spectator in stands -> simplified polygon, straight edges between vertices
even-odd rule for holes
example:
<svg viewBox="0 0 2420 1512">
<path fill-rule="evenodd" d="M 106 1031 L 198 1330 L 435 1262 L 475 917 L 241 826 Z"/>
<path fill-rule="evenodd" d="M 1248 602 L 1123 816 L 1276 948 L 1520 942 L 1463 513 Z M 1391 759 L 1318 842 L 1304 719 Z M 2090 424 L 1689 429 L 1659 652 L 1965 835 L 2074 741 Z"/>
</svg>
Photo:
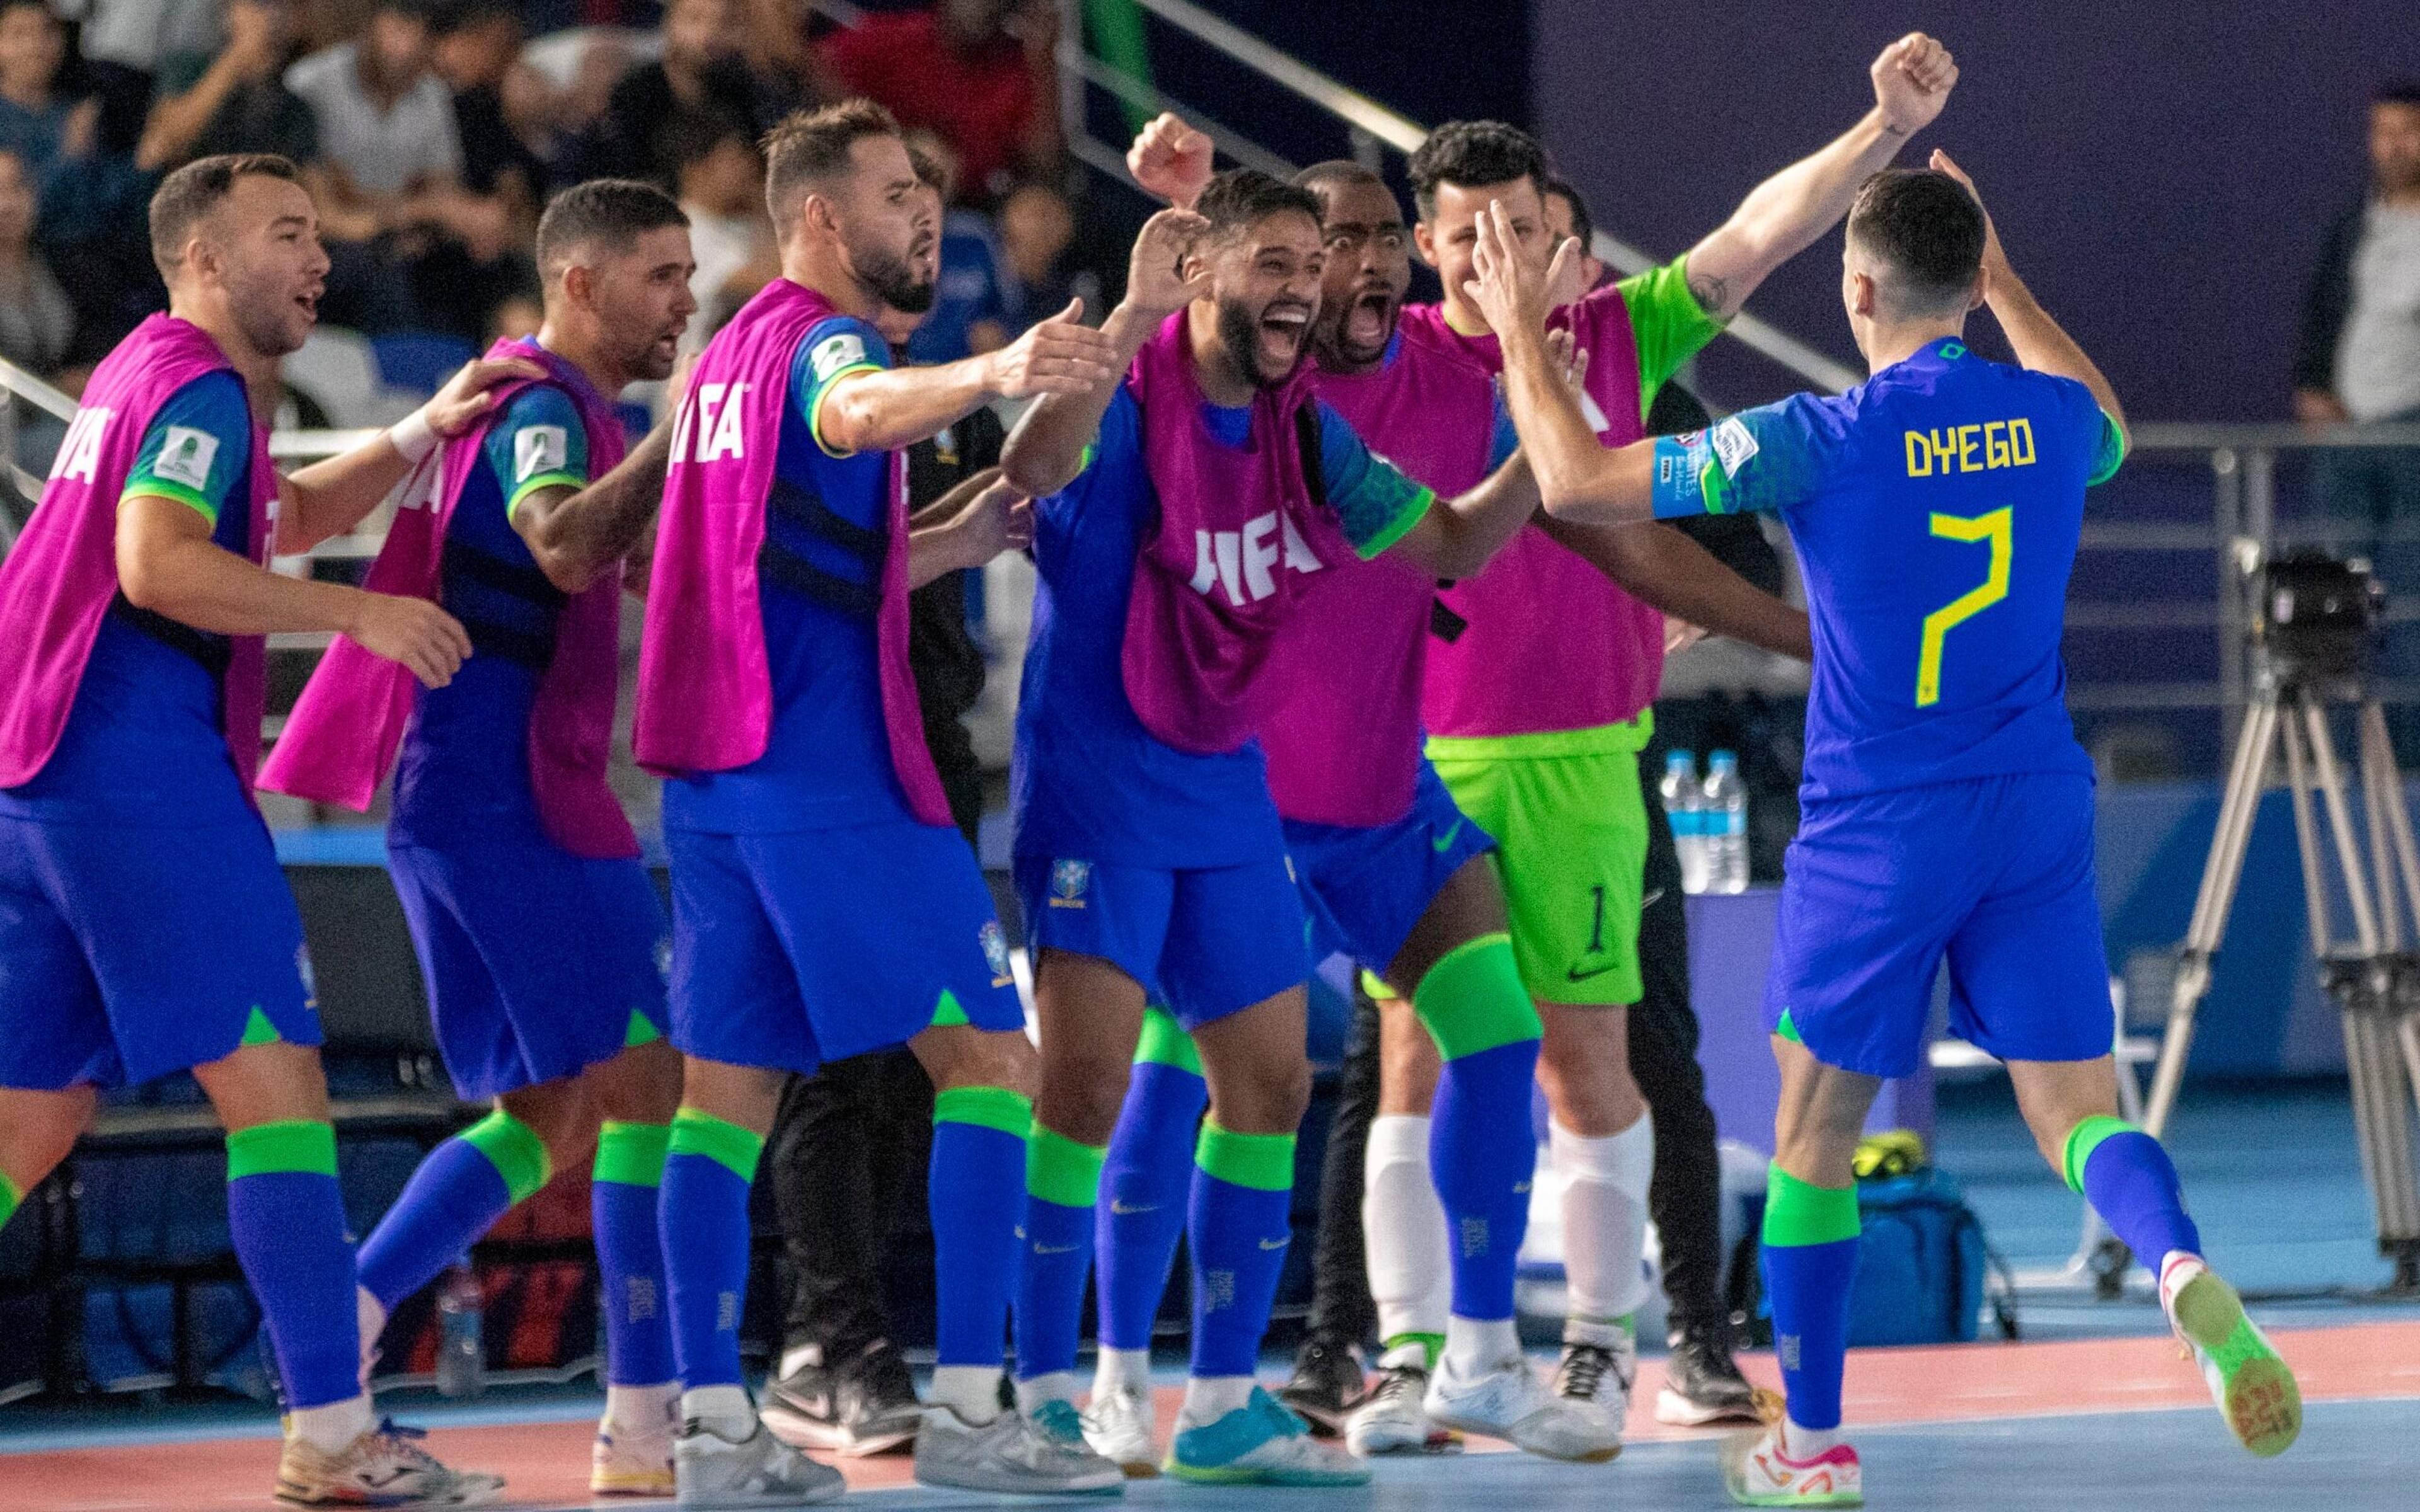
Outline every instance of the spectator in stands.
<svg viewBox="0 0 2420 1512">
<path fill-rule="evenodd" d="M 1072 298 L 1083 297 L 1088 311 L 1097 316 L 1108 310 L 1098 275 L 1078 267 L 1072 255 L 1076 242 L 1077 218 L 1065 195 L 1050 182 L 1028 181 L 1012 190 L 1001 202 L 998 219 L 1000 246 L 1010 286 L 1009 303 L 1018 314 L 1015 322 L 1017 328 L 1064 308 Z"/>
<path fill-rule="evenodd" d="M 501 340 L 526 340 L 535 338 L 544 322 L 544 309 L 541 298 L 524 293 L 516 293 L 500 301 L 492 315 L 487 335 L 487 346 Z"/>
<path fill-rule="evenodd" d="M 802 81 L 770 75 L 751 65 L 739 0 L 668 0 L 664 16 L 662 54 L 658 60 L 630 71 L 614 86 L 583 168 L 585 177 L 609 175 L 650 179 L 669 189 L 676 188 L 681 133 L 700 130 L 700 117 L 718 116 L 735 123 L 755 139 L 809 99 Z"/>
<path fill-rule="evenodd" d="M 120 73 L 103 92 L 89 88 L 92 70 L 72 61 L 65 26 L 39 0 L 0 0 L 0 148 L 15 153 L 32 178 L 37 198 L 35 234 L 77 311 L 83 335 L 100 343 L 90 356 L 97 356 L 161 301 L 157 275 L 143 246 L 143 219 L 151 181 L 133 167 L 128 107 L 134 98 L 127 85 L 143 85 L 143 76 Z"/>
<path fill-rule="evenodd" d="M 550 180 L 550 169 L 507 113 L 505 89 L 526 39 L 521 18 L 505 0 L 468 0 L 443 16 L 435 49 L 435 69 L 452 91 L 455 121 L 462 155 L 461 182 L 472 193 L 499 197 L 513 217 L 515 244 L 532 240 Z"/>
<path fill-rule="evenodd" d="M 114 65 L 139 74 L 154 74 L 168 58 L 180 54 L 208 54 L 221 40 L 221 12 L 224 8 L 217 0 L 90 0 L 85 8 L 79 46 L 84 56 L 92 63 Z"/>
<path fill-rule="evenodd" d="M 96 102 L 70 98 L 60 85 L 68 54 L 66 29 L 42 0 L 0 0 L 0 149 L 13 153 L 39 178 L 61 155 L 70 141 L 88 147 L 95 129 Z"/>
<path fill-rule="evenodd" d="M 956 177 L 956 158 L 948 145 L 929 131 L 913 131 L 908 137 L 909 153 L 922 178 L 940 193 L 944 208 L 935 303 L 917 326 L 906 348 L 909 362 L 940 364 L 1005 346 L 1017 314 L 990 222 L 979 212 L 951 204 Z"/>
<path fill-rule="evenodd" d="M 699 307 L 682 339 L 683 352 L 698 351 L 739 306 L 780 274 L 780 259 L 765 201 L 765 164 L 755 143 L 737 123 L 708 115 L 688 123 L 674 133 L 679 152 L 677 200 L 690 220 L 690 245 L 695 264 L 690 291 Z"/>
<path fill-rule="evenodd" d="M 905 127 L 932 129 L 958 154 L 963 197 L 989 205 L 1007 190 L 1014 170 L 1046 171 L 1055 166 L 1062 147 L 1053 55 L 1059 10 L 1046 0 L 942 0 L 931 8 L 869 14 L 859 27 L 834 32 L 821 46 L 824 64 L 836 87 L 873 98 L 892 110 Z"/>
<path fill-rule="evenodd" d="M 13 152 L 0 148 L 0 357 L 46 378 L 54 378 L 69 355 L 75 328 L 75 311 L 33 241 L 36 203 L 35 186 L 24 161 Z"/>
<path fill-rule="evenodd" d="M 388 238 L 387 253 L 408 269 L 416 321 L 474 341 L 485 329 L 489 313 L 504 295 L 534 284 L 510 207 L 500 195 L 476 193 L 463 186 L 463 154 L 451 93 L 431 68 L 433 39 L 428 0 L 376 0 L 362 37 L 304 57 L 287 70 L 286 85 L 311 106 L 318 124 L 326 191 L 318 207 L 330 235 L 345 240 Z"/>
</svg>

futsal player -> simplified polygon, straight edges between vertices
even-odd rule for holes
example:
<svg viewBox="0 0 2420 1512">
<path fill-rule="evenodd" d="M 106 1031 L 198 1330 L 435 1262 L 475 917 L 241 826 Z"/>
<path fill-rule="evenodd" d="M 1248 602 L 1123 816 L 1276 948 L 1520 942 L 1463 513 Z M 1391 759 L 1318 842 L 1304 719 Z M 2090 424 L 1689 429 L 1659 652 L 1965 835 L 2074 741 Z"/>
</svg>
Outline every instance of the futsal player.
<svg viewBox="0 0 2420 1512">
<path fill-rule="evenodd" d="M 1196 1275 L 1192 1370 L 1166 1469 L 1187 1479 L 1302 1485 L 1359 1484 L 1368 1471 L 1319 1442 L 1252 1375 L 1287 1244 L 1295 1134 L 1310 1088 L 1304 1048 L 1304 918 L 1256 734 L 1279 686 L 1267 674 L 1276 640 L 1323 576 L 1390 550 L 1426 575 L 1473 571 L 1533 512 L 1533 493 L 1517 464 L 1445 502 L 1370 451 L 1334 409 L 1319 402 L 1301 362 L 1319 306 L 1325 254 L 1316 196 L 1262 174 L 1240 170 L 1211 180 L 1195 215 L 1171 208 L 1153 218 L 1132 253 L 1128 292 L 1105 327 L 1132 368 L 1114 393 L 1045 396 L 1012 433 L 1002 468 L 1016 487 L 1036 493 L 1036 623 L 1022 686 L 1013 802 L 1017 820 L 1017 883 L 1034 945 L 1044 1065 L 1030 1170 L 1025 1271 L 1016 1311 L 1019 1401 L 1047 1432 L 1074 1435 L 1078 1319 L 1103 1169 L 1149 989 L 1156 988 L 1197 1048 L 1210 1093 L 1187 1208 Z M 1527 1058 L 1526 1014 L 1504 1014 L 1485 953 L 1458 981 L 1470 1048 Z M 1497 1140 L 1472 1153 L 1501 1164 L 1472 1175 L 1470 1215 L 1489 1225 L 1516 1222 L 1525 1141 Z"/>
<path fill-rule="evenodd" d="M 435 446 L 489 412 L 486 386 L 536 371 L 520 360 L 470 365 L 423 409 L 359 449 L 280 478 L 266 449 L 280 360 L 305 342 L 328 269 L 312 200 L 282 157 L 207 157 L 166 177 L 148 206 L 152 254 L 169 290 L 169 311 L 146 320 L 94 370 L 38 507 L 0 572 L 0 1221 L 69 1151 L 93 1112 L 97 1090 L 190 1069 L 226 1127 L 229 1234 L 270 1333 L 288 1407 L 277 1496 L 302 1505 L 462 1506 L 492 1497 L 500 1477 L 452 1472 L 375 1412 L 360 1374 L 354 1277 L 301 920 L 249 791 L 260 744 L 266 633 L 337 631 L 430 688 L 444 687 L 473 648 L 460 625 L 430 601 L 272 574 L 267 562 L 350 529 Z"/>
<path fill-rule="evenodd" d="M 1628 1063 L 1626 1009 L 1643 990 L 1637 952 L 1647 830 L 1637 751 L 1648 737 L 1663 655 L 1664 612 L 1700 625 L 1710 622 L 1681 601 L 1652 604 L 1612 583 L 1541 530 L 1527 532 L 1484 572 L 1442 593 L 1441 640 L 1429 652 L 1424 704 L 1431 761 L 1465 812 L 1497 838 L 1514 949 L 1544 1025 L 1540 1080 L 1549 1101 L 1551 1158 L 1564 1179 L 1564 1258 L 1570 1299 L 1557 1394 L 1621 1424 L 1637 1367 L 1634 1310 L 1647 1300 L 1641 1256 L 1653 1151 L 1653 1130 Z M 1645 409 L 1664 379 L 1713 337 L 1763 279 L 1838 220 L 1859 182 L 1939 114 L 1956 79 L 1956 64 L 1936 40 L 1915 33 L 1887 46 L 1869 68 L 1875 104 L 1849 131 L 1752 190 L 1731 217 L 1677 260 L 1593 292 L 1556 316 L 1590 355 L 1581 409 L 1604 445 L 1643 437 Z M 1443 279 L 1444 301 L 1404 311 L 1404 327 L 1443 339 L 1493 370 L 1502 365 L 1497 337 L 1466 289 L 1478 214 L 1494 199 L 1505 203 L 1520 254 L 1545 270 L 1544 154 L 1527 135 L 1500 123 L 1466 122 L 1441 127 L 1412 159 L 1419 249 Z M 1675 531 L 1628 532 L 1634 553 L 1706 555 Z M 1450 1367 L 1430 1382 L 1432 1417 L 1458 1385 Z M 1536 633 L 1540 615 L 1552 614 L 1554 634 Z"/>
<path fill-rule="evenodd" d="M 1762 1238 L 1787 1402 L 1784 1420 L 1726 1444 L 1722 1473 L 1733 1500 L 1756 1505 L 1843 1505 L 1862 1501 L 1860 1458 L 1839 1437 L 1841 1379 L 1859 1217 L 1851 1157 L 1880 1079 L 1912 1073 L 1921 1057 L 1933 974 L 1947 961 L 1954 1032 L 2004 1060 L 2038 1148 L 2135 1253 L 2157 1264 L 2161 1303 L 2239 1440 L 2257 1456 L 2280 1454 L 2300 1432 L 2296 1381 L 2225 1282 L 2206 1266 L 2169 1158 L 2155 1139 L 2118 1119 L 2093 855 L 2093 772 L 2063 705 L 2062 609 L 2089 486 L 2113 474 L 2126 451 L 2121 410 L 2104 378 L 2018 279 L 1963 175 L 1939 151 L 1931 169 L 1877 173 L 1857 192 L 1845 236 L 1841 297 L 1872 378 L 1840 397 L 1800 396 L 1729 418 L 1704 432 L 1604 451 L 1544 355 L 1545 280 L 1495 205 L 1479 227 L 1474 294 L 1504 338 L 1510 407 L 1554 513 L 1605 522 L 1754 509 L 1777 511 L 1792 532 L 1807 581 L 1817 637 L 1799 835 L 1792 846 L 1764 1010 L 1783 1080 Z M 1989 363 L 1963 345 L 1966 315 L 1987 302 L 2022 365 Z"/>
<path fill-rule="evenodd" d="M 873 317 L 884 305 L 913 313 L 932 301 L 939 227 L 892 117 L 867 101 L 793 116 L 767 139 L 768 197 L 784 270 L 706 345 L 675 420 L 643 639 L 634 746 L 641 764 L 667 774 L 663 816 L 675 898 L 670 1019 L 687 1068 L 662 1181 L 660 1217 L 685 1427 L 675 1451 L 681 1498 L 705 1504 L 784 1504 L 837 1493 L 840 1479 L 766 1431 L 741 1381 L 737 1330 L 749 1263 L 749 1188 L 786 1074 L 900 1042 L 916 1051 L 937 1088 L 930 1193 L 939 1276 L 939 1364 L 915 1446 L 919 1479 L 979 1491 L 1052 1493 L 1116 1488 L 1119 1473 L 1082 1445 L 1050 1443 L 997 1404 L 1034 1072 L 1003 937 L 975 860 L 956 832 L 924 741 L 906 654 L 908 589 L 942 571 L 980 564 L 1005 546 L 1012 494 L 997 486 L 948 526 L 909 536 L 899 450 L 999 397 L 1081 393 L 1115 379 L 1107 339 L 1060 316 L 995 353 L 937 367 L 894 370 Z"/>
<path fill-rule="evenodd" d="M 622 459 L 626 439 L 613 398 L 632 381 L 665 379 L 694 305 L 687 218 L 667 194 L 633 180 L 593 180 L 556 196 L 538 224 L 535 254 L 544 283 L 546 320 L 533 340 L 498 342 L 489 359 L 535 363 L 546 376 L 499 389 L 496 405 L 456 440 L 391 528 L 368 582 L 444 604 L 469 632 L 474 653 L 448 686 L 414 692 L 403 670 L 340 640 L 307 684 L 261 778 L 265 788 L 365 809 L 392 762 L 398 767 L 388 833 L 389 865 L 422 966 L 442 1051 L 458 1096 L 494 1103 L 490 1115 L 433 1150 L 359 1250 L 361 1334 L 372 1345 L 389 1315 L 556 1172 L 595 1152 L 592 1219 L 605 1303 L 608 1399 L 593 1452 L 592 1491 L 670 1496 L 679 1403 L 655 1211 L 669 1130 L 680 1089 L 680 1058 L 664 1041 L 663 911 L 606 774 L 618 674 L 621 563 L 535 555 L 527 537 L 557 512 L 595 507 L 576 497 Z"/>
</svg>

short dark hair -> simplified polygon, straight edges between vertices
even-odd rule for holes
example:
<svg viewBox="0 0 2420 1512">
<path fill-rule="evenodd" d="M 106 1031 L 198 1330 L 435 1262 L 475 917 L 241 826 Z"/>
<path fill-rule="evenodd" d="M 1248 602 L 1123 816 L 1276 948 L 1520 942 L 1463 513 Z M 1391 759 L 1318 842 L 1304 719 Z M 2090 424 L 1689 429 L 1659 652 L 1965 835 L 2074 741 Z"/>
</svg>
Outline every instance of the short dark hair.
<svg viewBox="0 0 2420 1512">
<path fill-rule="evenodd" d="M 1860 187 L 1848 215 L 1847 235 L 1852 243 L 1890 265 L 1908 314 L 1938 313 L 1962 304 L 1974 286 L 1987 236 L 1985 215 L 1972 193 L 1948 175 L 1929 169 L 1893 168 L 1876 172 Z"/>
<path fill-rule="evenodd" d="M 1528 177 L 1543 195 L 1552 175 L 1545 150 L 1528 132 L 1503 122 L 1488 120 L 1451 121 L 1436 129 L 1411 156 L 1409 169 L 1413 192 L 1423 217 L 1434 213 L 1436 190 L 1441 183 L 1473 188 Z"/>
<path fill-rule="evenodd" d="M 1314 163 L 1298 171 L 1291 180 L 1295 186 L 1316 190 L 1326 186 L 1361 185 L 1374 186 L 1383 190 L 1388 188 L 1384 176 L 1363 164 L 1351 159 L 1332 159 Z"/>
<path fill-rule="evenodd" d="M 1289 210 L 1304 213 L 1316 224 L 1322 221 L 1321 204 L 1310 190 L 1253 168 L 1235 168 L 1213 177 L 1197 202 L 1196 211 L 1207 221 L 1209 234 L 1214 242 L 1230 239 L 1266 216 Z"/>
<path fill-rule="evenodd" d="M 2400 78 L 2383 81 L 2373 89 L 2369 101 L 2373 106 L 2389 104 L 2420 108 L 2420 78 Z"/>
<path fill-rule="evenodd" d="M 628 252 L 642 234 L 660 228 L 688 226 L 689 219 L 674 199 L 653 184 L 628 179 L 605 178 L 587 181 L 556 194 L 546 208 L 535 232 L 535 258 L 542 276 L 551 283 L 581 249 L 596 247 L 616 253 Z"/>
<path fill-rule="evenodd" d="M 884 135 L 904 139 L 902 129 L 891 112 L 869 99 L 855 98 L 815 110 L 795 112 L 773 128 L 763 140 L 762 150 L 768 165 L 767 194 L 768 210 L 777 227 L 786 226 L 810 183 L 828 179 L 849 164 L 851 149 L 860 139 Z"/>
<path fill-rule="evenodd" d="M 276 154 L 221 154 L 199 159 L 169 174 L 155 192 L 148 206 L 148 225 L 153 259 L 164 277 L 180 263 L 185 244 L 194 226 L 225 201 L 240 179 L 250 177 L 267 177 L 299 184 L 302 175 L 291 161 Z"/>
<path fill-rule="evenodd" d="M 1593 221 L 1584 196 L 1575 184 L 1560 177 L 1552 177 L 1544 185 L 1542 193 L 1546 197 L 1560 197 L 1570 208 L 1573 235 L 1580 241 L 1583 253 L 1592 248 L 1594 230 Z"/>
</svg>

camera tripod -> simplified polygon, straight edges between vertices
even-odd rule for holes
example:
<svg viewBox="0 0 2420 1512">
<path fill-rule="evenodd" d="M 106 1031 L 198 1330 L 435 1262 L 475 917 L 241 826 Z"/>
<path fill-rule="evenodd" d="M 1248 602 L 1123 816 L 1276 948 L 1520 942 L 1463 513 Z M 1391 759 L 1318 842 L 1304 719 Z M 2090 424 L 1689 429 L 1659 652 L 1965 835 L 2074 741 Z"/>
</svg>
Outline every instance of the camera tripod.
<svg viewBox="0 0 2420 1512">
<path fill-rule="evenodd" d="M 2188 933 L 2179 946 L 2168 1020 L 2142 1125 L 2156 1137 L 2163 1132 L 2178 1100 L 2199 1005 L 2209 990 L 2273 760 L 2282 747 L 2305 895 L 2310 940 L 2324 988 L 2341 1013 L 2358 1146 L 2374 1203 L 2380 1248 L 2393 1267 L 2388 1294 L 2420 1294 L 2420 1181 L 2415 1181 L 2412 1116 L 2420 1086 L 2420 954 L 2406 940 L 2420 941 L 2420 856 L 2381 703 L 2366 689 L 2354 657 L 2319 668 L 2256 647 L 2256 694 L 2246 711 Z M 2330 714 L 2340 707 L 2354 710 L 2364 823 L 2357 826 L 2330 728 Z M 2120 1291 L 2129 1258 L 2122 1244 L 2104 1238 L 2092 1265 L 2103 1296 Z M 2333 891 L 2341 888 L 2351 919 L 2350 937 L 2335 933 Z M 2313 795 L 2327 825 L 2322 837 Z"/>
</svg>

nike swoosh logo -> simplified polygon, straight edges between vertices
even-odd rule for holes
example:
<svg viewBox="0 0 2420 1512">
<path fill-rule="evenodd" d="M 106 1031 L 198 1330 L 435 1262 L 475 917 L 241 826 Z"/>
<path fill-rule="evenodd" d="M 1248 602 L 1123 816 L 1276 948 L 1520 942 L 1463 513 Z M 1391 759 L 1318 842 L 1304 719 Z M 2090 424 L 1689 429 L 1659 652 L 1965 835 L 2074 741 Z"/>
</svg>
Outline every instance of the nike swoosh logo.
<svg viewBox="0 0 2420 1512">
<path fill-rule="evenodd" d="M 1290 1239 L 1282 1240 L 1272 1240 L 1264 1238 L 1259 1241 L 1259 1246 L 1262 1251 L 1269 1251 L 1282 1250 L 1290 1246 Z"/>
<path fill-rule="evenodd" d="M 1080 1247 L 1074 1244 L 1064 1245 L 1051 1245 L 1037 1243 L 1032 1246 L 1032 1253 L 1038 1256 L 1051 1256 L 1074 1253 Z"/>
<path fill-rule="evenodd" d="M 1576 967 L 1567 968 L 1567 980 L 1572 982 L 1582 982 L 1606 974 L 1618 968 L 1618 963 L 1583 972 Z"/>
<path fill-rule="evenodd" d="M 1458 820 L 1455 824 L 1441 835 L 1433 839 L 1432 845 L 1435 852 L 1442 854 L 1448 851 L 1454 843 L 1464 826 L 1464 821 Z"/>
<path fill-rule="evenodd" d="M 1142 1214 L 1160 1211 L 1161 1205 L 1156 1204 L 1143 1205 L 1128 1205 L 1113 1198 L 1111 1209 L 1113 1215 L 1123 1216 Z"/>
</svg>

